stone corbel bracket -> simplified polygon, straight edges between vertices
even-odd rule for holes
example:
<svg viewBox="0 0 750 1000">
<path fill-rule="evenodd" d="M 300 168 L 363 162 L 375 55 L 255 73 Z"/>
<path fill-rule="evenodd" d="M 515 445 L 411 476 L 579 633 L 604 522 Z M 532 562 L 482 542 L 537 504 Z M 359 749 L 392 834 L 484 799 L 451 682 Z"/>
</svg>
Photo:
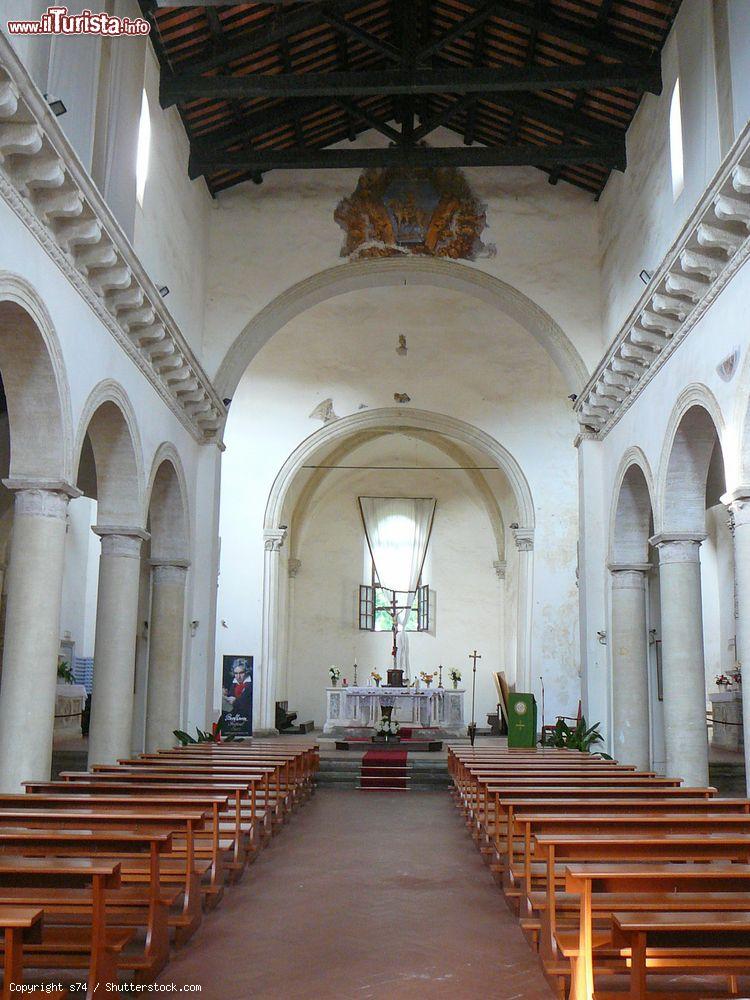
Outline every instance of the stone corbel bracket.
<svg viewBox="0 0 750 1000">
<path fill-rule="evenodd" d="M 23 222 L 175 414 L 199 442 L 219 441 L 227 411 L 123 232 L 6 38 L 0 33 L 0 196 Z"/>
<path fill-rule="evenodd" d="M 750 255 L 750 122 L 741 132 L 703 196 L 650 281 L 641 297 L 575 404 L 582 433 L 602 439 L 618 421 Z"/>
</svg>

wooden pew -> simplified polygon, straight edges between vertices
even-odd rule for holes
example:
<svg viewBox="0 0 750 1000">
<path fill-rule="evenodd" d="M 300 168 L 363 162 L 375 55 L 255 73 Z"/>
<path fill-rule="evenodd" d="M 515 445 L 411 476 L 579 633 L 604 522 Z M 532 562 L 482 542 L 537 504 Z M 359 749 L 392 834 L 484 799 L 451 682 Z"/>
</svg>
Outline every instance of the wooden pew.
<svg viewBox="0 0 750 1000">
<path fill-rule="evenodd" d="M 151 806 L 145 810 L 134 803 L 129 803 L 126 809 L 117 810 L 103 805 L 69 810 L 32 808 L 16 809 L 0 806 L 0 826 L 17 826 L 29 829 L 79 829 L 83 826 L 96 830 L 155 830 L 172 834 L 172 846 L 184 839 L 185 890 L 180 911 L 170 917 L 169 908 L 175 899 L 165 899 L 164 888 L 152 878 L 153 873 L 150 866 L 145 890 L 120 892 L 109 902 L 118 908 L 117 918 L 110 916 L 112 925 L 143 926 L 147 943 L 146 954 L 150 956 L 151 974 L 155 974 L 169 955 L 169 925 L 175 929 L 175 940 L 178 945 L 184 944 L 200 925 L 202 914 L 199 876 L 194 865 L 194 847 L 196 832 L 203 828 L 208 813 L 205 808 L 174 807 L 165 809 Z M 34 801 L 32 796 L 18 796 L 25 802 Z M 11 902 L 0 890 L 0 901 Z M 68 900 L 65 910 L 71 913 L 72 901 Z M 130 867 L 124 863 L 124 877 Z"/>
<path fill-rule="evenodd" d="M 0 853 L 0 887 L 41 885 L 68 886 L 92 885 L 92 915 L 91 928 L 65 927 L 48 931 L 41 941 L 22 945 L 23 953 L 31 958 L 27 964 L 33 967 L 54 969 L 81 968 L 88 969 L 87 982 L 87 998 L 91 999 L 101 985 L 104 994 L 107 983 L 117 983 L 117 955 L 132 937 L 132 932 L 107 928 L 105 893 L 120 886 L 120 863 L 109 859 L 94 859 L 79 857 L 23 857 Z"/>
<path fill-rule="evenodd" d="M 720 860 L 736 861 L 746 865 L 750 858 L 750 833 L 709 834 L 688 832 L 673 834 L 546 834 L 537 834 L 534 838 L 534 857 L 542 861 L 545 869 L 544 890 L 547 895 L 547 903 L 543 915 L 539 952 L 548 971 L 553 967 L 559 971 L 557 960 L 558 951 L 571 958 L 571 943 L 570 932 L 560 931 L 557 926 L 556 875 L 557 865 L 585 861 L 589 863 L 610 860 L 614 862 L 696 862 Z M 582 958 L 592 964 L 590 910 L 589 906 L 589 923 L 585 931 L 585 937 L 579 937 L 574 944 L 575 950 L 583 945 Z M 581 926 L 583 929 L 584 909 L 582 900 L 581 907 Z M 585 1000 L 592 1000 L 588 993 Z"/>
<path fill-rule="evenodd" d="M 727 976 L 729 989 L 737 995 L 737 975 L 750 973 L 750 900 L 745 912 L 681 912 L 613 913 L 612 918 L 612 945 L 630 959 L 629 994 L 596 992 L 594 1000 L 615 1000 L 627 996 L 628 1000 L 652 1000 L 665 995 L 647 990 L 647 967 L 655 963 L 660 973 L 684 975 L 692 973 L 700 975 L 719 972 Z M 696 997 L 695 991 L 680 995 L 686 1000 Z M 680 994 L 670 988 L 670 998 L 676 1000 Z"/>
<path fill-rule="evenodd" d="M 717 894 L 724 911 L 734 911 L 742 900 L 747 902 L 750 891 L 750 865 L 716 861 L 711 863 L 659 863 L 593 862 L 566 865 L 565 890 L 580 896 L 580 917 L 577 943 L 571 957 L 572 970 L 570 1000 L 594 1000 L 592 901 L 597 897 L 603 902 L 605 913 L 608 901 L 615 904 L 608 915 L 624 908 L 616 902 L 626 896 L 633 900 L 633 910 L 639 907 L 636 897 L 647 899 L 658 893 L 660 912 L 672 906 L 677 910 L 681 895 L 694 910 L 698 899 L 707 894 Z M 616 964 L 616 971 L 621 971 L 622 961 Z"/>
<path fill-rule="evenodd" d="M 13 986 L 20 987 L 23 983 L 23 944 L 42 943 L 43 910 L 39 908 L 7 906 L 0 905 L 0 928 L 3 932 L 3 946 L 4 954 L 2 1000 L 10 1000 L 18 994 L 12 991 Z"/>
</svg>

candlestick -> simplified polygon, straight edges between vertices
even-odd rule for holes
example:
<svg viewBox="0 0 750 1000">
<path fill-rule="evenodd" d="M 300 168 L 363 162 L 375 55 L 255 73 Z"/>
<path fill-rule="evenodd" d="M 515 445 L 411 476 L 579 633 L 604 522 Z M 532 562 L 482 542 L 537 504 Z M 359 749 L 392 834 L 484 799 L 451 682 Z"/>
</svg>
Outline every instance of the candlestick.
<svg viewBox="0 0 750 1000">
<path fill-rule="evenodd" d="M 356 687 L 358 683 L 357 678 L 357 668 L 358 670 L 356 659 L 353 666 L 353 685 Z"/>
<path fill-rule="evenodd" d="M 443 669 L 442 665 L 439 665 L 439 679 L 438 688 L 443 688 L 442 677 L 442 669 Z"/>
</svg>

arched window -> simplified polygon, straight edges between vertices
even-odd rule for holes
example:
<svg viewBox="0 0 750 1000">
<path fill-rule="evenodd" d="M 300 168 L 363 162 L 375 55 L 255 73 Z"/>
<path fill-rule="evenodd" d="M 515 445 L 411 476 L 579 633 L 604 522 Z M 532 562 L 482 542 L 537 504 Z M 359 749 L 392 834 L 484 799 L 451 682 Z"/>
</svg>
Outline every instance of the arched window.
<svg viewBox="0 0 750 1000">
<path fill-rule="evenodd" d="M 136 174 L 136 191 L 138 204 L 142 206 L 146 183 L 148 175 L 151 137 L 151 124 L 149 104 L 146 93 L 144 88 L 142 95 L 142 100 L 137 143 Z"/>
<path fill-rule="evenodd" d="M 684 189 L 684 165 L 683 132 L 679 76 L 675 83 L 671 99 L 669 121 L 670 155 L 673 197 L 676 201 Z"/>
</svg>

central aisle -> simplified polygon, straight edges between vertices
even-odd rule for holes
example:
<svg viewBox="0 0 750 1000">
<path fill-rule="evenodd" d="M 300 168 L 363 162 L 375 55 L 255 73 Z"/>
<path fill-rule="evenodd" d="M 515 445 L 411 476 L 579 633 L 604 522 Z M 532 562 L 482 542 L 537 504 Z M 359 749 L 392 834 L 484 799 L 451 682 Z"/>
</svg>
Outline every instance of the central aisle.
<svg viewBox="0 0 750 1000">
<path fill-rule="evenodd" d="M 537 957 L 531 952 L 465 829 L 448 793 L 366 793 L 325 789 L 318 792 L 248 870 L 241 884 L 228 892 L 220 909 L 208 917 L 188 949 L 176 954 L 161 982 L 202 985 L 203 1000 L 366 1000 L 376 997 L 420 998 L 450 997 L 456 1000 L 548 1000 L 553 995 L 542 977 Z"/>
</svg>

